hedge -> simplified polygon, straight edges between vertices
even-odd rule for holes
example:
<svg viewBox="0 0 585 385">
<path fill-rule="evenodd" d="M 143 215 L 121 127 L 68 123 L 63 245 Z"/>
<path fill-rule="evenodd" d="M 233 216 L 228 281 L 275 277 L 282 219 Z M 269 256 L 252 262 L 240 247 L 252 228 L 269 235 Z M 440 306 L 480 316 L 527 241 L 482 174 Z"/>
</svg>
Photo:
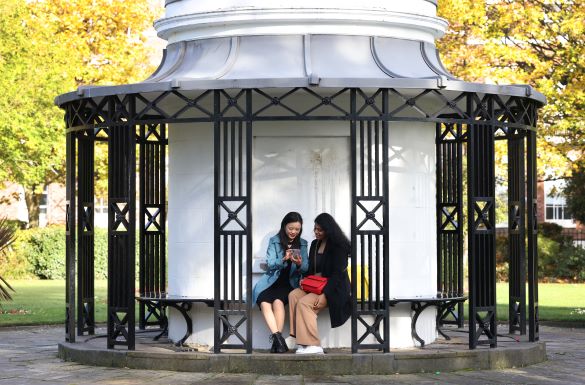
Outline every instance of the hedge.
<svg viewBox="0 0 585 385">
<path fill-rule="evenodd" d="M 17 239 L 7 254 L 2 257 L 0 271 L 5 277 L 13 279 L 33 278 L 48 279 L 65 279 L 66 275 L 65 264 L 65 229 L 61 226 L 50 226 L 43 228 L 37 228 L 22 230 L 17 233 Z M 94 233 L 95 244 L 94 249 L 95 254 L 94 265 L 95 279 L 105 279 L 107 275 L 107 229 L 98 229 Z"/>
<path fill-rule="evenodd" d="M 574 245 L 571 238 L 566 236 L 562 235 L 562 227 L 551 223 L 539 224 L 539 233 L 537 241 L 538 245 L 538 273 L 540 281 L 551 282 L 585 282 L 585 249 Z M 496 272 L 498 281 L 507 281 L 508 275 L 508 237 L 504 235 L 496 236 Z"/>
</svg>

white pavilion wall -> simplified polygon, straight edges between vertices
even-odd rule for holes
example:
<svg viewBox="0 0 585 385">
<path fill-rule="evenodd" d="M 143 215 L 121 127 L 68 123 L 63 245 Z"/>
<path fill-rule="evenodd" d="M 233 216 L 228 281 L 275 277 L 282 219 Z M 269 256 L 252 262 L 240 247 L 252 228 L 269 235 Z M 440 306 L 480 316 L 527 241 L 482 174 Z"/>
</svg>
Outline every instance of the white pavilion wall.
<svg viewBox="0 0 585 385">
<path fill-rule="evenodd" d="M 313 238 L 312 231 L 314 217 L 322 211 L 331 212 L 349 236 L 351 202 L 349 132 L 349 122 L 258 122 L 254 124 L 253 165 L 253 283 L 260 277 L 267 239 L 277 231 L 282 217 L 289 211 L 299 211 L 305 219 L 303 237 L 310 242 Z M 390 123 L 389 172 L 390 222 L 390 297 L 430 296 L 436 293 L 435 165 L 434 124 L 413 122 Z M 173 124 L 169 130 L 169 156 L 168 271 L 169 293 L 178 295 L 213 297 L 213 125 L 209 123 Z M 391 347 L 409 347 L 414 345 L 410 332 L 411 313 L 409 304 L 391 308 Z M 213 342 L 213 309 L 197 303 L 191 313 L 194 333 L 187 342 L 211 346 Z M 331 329 L 326 311 L 318 320 L 323 347 L 351 346 L 350 320 L 340 328 Z M 253 309 L 253 336 L 255 348 L 268 348 L 268 332 L 258 308 Z M 419 319 L 417 329 L 420 336 L 428 343 L 435 339 L 435 311 L 429 308 Z M 171 308 L 169 337 L 175 340 L 181 338 L 185 330 L 184 319 Z"/>
</svg>

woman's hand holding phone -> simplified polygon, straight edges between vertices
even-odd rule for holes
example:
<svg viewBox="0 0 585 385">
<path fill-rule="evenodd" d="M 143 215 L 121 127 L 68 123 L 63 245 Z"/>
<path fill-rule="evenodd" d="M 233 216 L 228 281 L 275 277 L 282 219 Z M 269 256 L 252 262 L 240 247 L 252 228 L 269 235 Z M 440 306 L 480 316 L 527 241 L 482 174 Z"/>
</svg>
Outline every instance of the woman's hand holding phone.
<svg viewBox="0 0 585 385">
<path fill-rule="evenodd" d="M 302 261 L 302 258 L 300 253 L 300 249 L 289 249 L 285 251 L 285 254 L 283 258 L 283 261 L 287 261 L 289 260 L 298 265 L 300 265 Z"/>
<path fill-rule="evenodd" d="M 291 259 L 295 264 L 300 265 L 302 261 L 301 252 L 300 254 L 300 249 L 291 249 Z"/>
</svg>

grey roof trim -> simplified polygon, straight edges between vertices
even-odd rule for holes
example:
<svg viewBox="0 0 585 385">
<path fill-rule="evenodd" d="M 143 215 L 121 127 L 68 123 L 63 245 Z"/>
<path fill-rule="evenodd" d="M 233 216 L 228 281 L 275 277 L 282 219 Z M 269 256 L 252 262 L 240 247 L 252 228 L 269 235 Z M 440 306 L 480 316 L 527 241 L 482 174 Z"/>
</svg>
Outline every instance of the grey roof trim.
<svg viewBox="0 0 585 385">
<path fill-rule="evenodd" d="M 431 70 L 436 74 L 440 76 L 446 76 L 450 80 L 459 80 L 446 70 L 440 61 L 440 57 L 438 55 L 438 51 L 435 46 L 433 48 L 436 55 L 436 58 L 438 62 L 439 68 L 434 65 L 428 56 L 426 52 L 427 47 L 427 43 L 420 41 L 420 50 L 422 57 L 424 61 Z"/>
<path fill-rule="evenodd" d="M 173 73 L 183 62 L 185 58 L 185 55 L 187 46 L 186 42 L 183 41 L 178 43 L 179 45 L 179 49 L 178 56 L 175 61 L 171 66 L 171 67 L 164 72 L 158 74 L 159 70 L 148 79 L 148 81 L 156 81 L 163 78 L 169 74 Z M 161 60 L 161 66 L 164 64 L 164 57 L 162 62 Z M 158 68 L 163 69 L 161 67 L 160 67 Z"/>
<path fill-rule="evenodd" d="M 158 77 L 157 76 L 164 66 L 165 62 L 167 58 L 167 50 L 168 49 L 164 48 L 161 60 L 158 66 L 155 71 L 151 74 L 147 80 L 150 80 L 156 77 Z"/>
<path fill-rule="evenodd" d="M 217 72 L 213 75 L 209 77 L 213 79 L 220 78 L 224 76 L 232 69 L 236 62 L 240 49 L 240 36 L 235 36 L 230 39 L 230 45 L 228 57 L 226 61 L 224 66 Z"/>
<path fill-rule="evenodd" d="M 375 43 L 376 37 L 372 36 L 371 38 L 370 36 L 370 47 L 371 53 L 375 63 L 381 71 L 389 76 L 389 77 L 394 78 L 405 78 L 405 77 L 397 74 L 388 69 L 381 61 L 377 52 Z"/>
<path fill-rule="evenodd" d="M 72 101 L 87 98 L 91 98 L 138 93 L 161 92 L 176 90 L 183 91 L 217 89 L 270 88 L 314 87 L 309 77 L 301 78 L 263 79 L 241 79 L 197 80 L 181 81 L 177 80 L 154 83 L 141 83 L 113 86 L 103 86 L 81 87 L 76 91 L 59 95 L 55 99 L 55 104 L 59 106 Z M 546 103 L 545 96 L 527 85 L 492 85 L 459 81 L 451 81 L 443 77 L 427 79 L 399 78 L 320 78 L 318 87 L 325 88 L 339 88 L 350 87 L 373 88 L 420 89 L 441 89 L 449 91 L 472 92 L 522 97 L 534 100 L 542 104 Z"/>
<path fill-rule="evenodd" d="M 445 73 L 449 75 L 450 78 L 455 79 L 456 79 L 455 76 L 450 73 L 446 68 L 440 58 L 440 54 L 439 50 L 435 48 L 435 53 L 436 59 L 441 68 Z"/>
<path fill-rule="evenodd" d="M 304 35 L 303 38 L 303 47 L 305 74 L 308 77 L 312 76 L 313 72 L 312 70 L 311 49 L 311 40 L 310 35 Z"/>
</svg>

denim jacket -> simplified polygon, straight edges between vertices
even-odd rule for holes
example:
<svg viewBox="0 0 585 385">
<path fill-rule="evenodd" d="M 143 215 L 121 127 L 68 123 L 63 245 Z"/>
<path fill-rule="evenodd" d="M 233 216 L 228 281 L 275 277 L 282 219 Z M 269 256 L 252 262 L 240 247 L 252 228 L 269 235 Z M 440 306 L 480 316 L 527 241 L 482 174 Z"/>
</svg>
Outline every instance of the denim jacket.
<svg viewBox="0 0 585 385">
<path fill-rule="evenodd" d="M 270 238 L 266 255 L 266 260 L 267 270 L 253 288 L 253 304 L 256 304 L 259 295 L 277 281 L 281 272 L 286 266 L 282 259 L 284 256 L 284 250 L 281 245 L 279 236 L 277 235 Z M 289 281 L 293 288 L 298 288 L 301 275 L 307 272 L 308 268 L 308 245 L 307 241 L 301 238 L 300 241 L 300 246 L 302 261 L 300 267 L 293 263 L 290 270 Z"/>
</svg>

